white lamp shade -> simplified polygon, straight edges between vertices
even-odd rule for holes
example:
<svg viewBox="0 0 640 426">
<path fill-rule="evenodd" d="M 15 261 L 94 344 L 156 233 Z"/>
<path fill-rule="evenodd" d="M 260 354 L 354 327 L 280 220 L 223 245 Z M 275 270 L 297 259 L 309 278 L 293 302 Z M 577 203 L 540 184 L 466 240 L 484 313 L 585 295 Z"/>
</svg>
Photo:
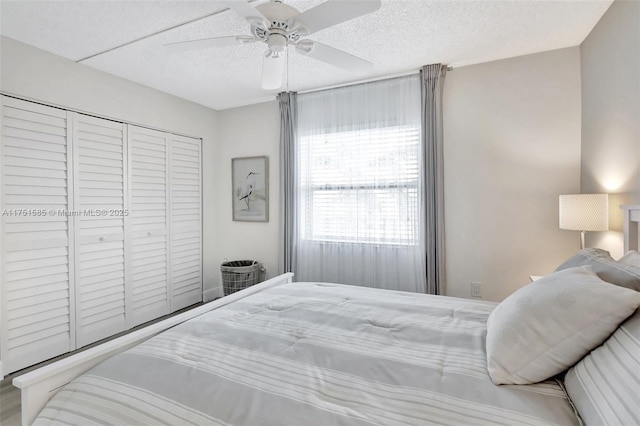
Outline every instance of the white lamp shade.
<svg viewBox="0 0 640 426">
<path fill-rule="evenodd" d="M 581 231 L 605 231 L 609 229 L 609 221 L 608 194 L 573 194 L 569 195 L 559 195 L 559 225 L 560 229 Z"/>
</svg>

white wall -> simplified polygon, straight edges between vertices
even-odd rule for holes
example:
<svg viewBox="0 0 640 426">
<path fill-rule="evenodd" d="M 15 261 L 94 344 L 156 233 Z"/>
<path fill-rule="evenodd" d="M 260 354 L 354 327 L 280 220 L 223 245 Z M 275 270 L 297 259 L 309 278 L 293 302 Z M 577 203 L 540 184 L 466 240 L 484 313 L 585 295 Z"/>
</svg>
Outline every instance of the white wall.
<svg viewBox="0 0 640 426">
<path fill-rule="evenodd" d="M 579 233 L 558 229 L 558 194 L 579 192 L 580 160 L 580 51 L 575 47 L 454 69 L 447 75 L 445 84 L 444 117 L 445 202 L 447 258 L 447 296 L 470 297 L 470 281 L 482 281 L 483 299 L 499 301 L 527 283 L 529 275 L 547 274 L 579 248 Z"/>
<path fill-rule="evenodd" d="M 216 281 L 221 287 L 221 277 L 219 271 L 220 264 L 226 260 L 254 259 L 265 263 L 269 276 L 277 275 L 278 257 L 279 200 L 279 131 L 280 121 L 278 104 L 274 101 L 249 106 L 225 110 L 218 113 L 219 130 L 217 135 L 219 147 L 217 158 L 215 178 L 219 191 L 214 214 L 218 221 L 217 242 L 219 249 L 213 263 L 217 270 Z M 269 223 L 245 222 L 233 222 L 232 217 L 232 205 L 231 159 L 237 157 L 260 156 L 269 156 Z"/>
<path fill-rule="evenodd" d="M 205 290 L 212 288 L 216 269 L 212 262 L 215 257 L 216 243 L 216 220 L 214 202 L 218 186 L 215 180 L 214 171 L 218 163 L 215 158 L 217 131 L 217 112 L 208 108 L 74 62 L 2 36 L 0 40 L 0 90 L 4 93 L 18 96 L 57 106 L 79 110 L 97 115 L 201 138 L 203 139 L 203 240 L 204 282 Z"/>
<path fill-rule="evenodd" d="M 615 1 L 586 39 L 581 46 L 582 94 L 582 162 L 581 185 L 582 192 L 610 192 L 610 231 L 602 233 L 587 233 L 587 246 L 596 246 L 610 251 L 615 258 L 623 254 L 621 204 L 636 204 L 640 202 L 640 2 L 624 1 Z"/>
</svg>

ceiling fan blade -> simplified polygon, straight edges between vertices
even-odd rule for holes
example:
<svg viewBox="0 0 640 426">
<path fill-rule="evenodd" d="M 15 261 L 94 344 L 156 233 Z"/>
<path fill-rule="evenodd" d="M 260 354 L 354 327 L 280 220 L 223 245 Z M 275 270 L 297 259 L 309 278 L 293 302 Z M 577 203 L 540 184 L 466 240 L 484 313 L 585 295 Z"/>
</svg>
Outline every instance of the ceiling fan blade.
<svg viewBox="0 0 640 426">
<path fill-rule="evenodd" d="M 178 52 L 203 49 L 225 47 L 234 45 L 251 43 L 257 40 L 250 36 L 240 35 L 242 36 L 230 36 L 210 38 L 178 42 L 165 44 L 164 47 L 168 52 Z"/>
<path fill-rule="evenodd" d="M 302 22 L 310 34 L 314 33 L 321 30 L 378 10 L 381 6 L 381 0 L 329 0 L 319 5 L 300 14 L 296 19 Z"/>
<path fill-rule="evenodd" d="M 251 22 L 256 19 L 266 20 L 263 14 L 245 0 L 228 0 L 218 2 L 223 6 L 227 7 L 243 18 Z"/>
<path fill-rule="evenodd" d="M 327 45 L 318 42 L 305 40 L 296 45 L 296 51 L 302 54 L 345 70 L 353 72 L 361 72 L 369 70 L 373 67 L 372 63 L 363 59 Z"/>
<path fill-rule="evenodd" d="M 280 88 L 282 85 L 283 74 L 285 65 L 285 52 L 281 53 L 277 56 L 267 50 L 263 60 L 262 81 L 262 88 L 265 90 L 271 90 Z"/>
</svg>

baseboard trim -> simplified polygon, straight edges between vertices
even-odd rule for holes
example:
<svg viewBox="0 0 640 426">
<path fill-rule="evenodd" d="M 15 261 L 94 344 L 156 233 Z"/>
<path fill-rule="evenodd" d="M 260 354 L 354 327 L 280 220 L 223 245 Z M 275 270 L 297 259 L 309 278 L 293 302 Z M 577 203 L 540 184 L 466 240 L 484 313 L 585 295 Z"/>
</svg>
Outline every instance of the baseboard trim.
<svg viewBox="0 0 640 426">
<path fill-rule="evenodd" d="M 222 297 L 223 295 L 222 289 L 218 287 L 214 287 L 216 288 L 209 289 L 203 292 L 203 302 L 208 302 L 216 299 L 217 298 Z"/>
</svg>

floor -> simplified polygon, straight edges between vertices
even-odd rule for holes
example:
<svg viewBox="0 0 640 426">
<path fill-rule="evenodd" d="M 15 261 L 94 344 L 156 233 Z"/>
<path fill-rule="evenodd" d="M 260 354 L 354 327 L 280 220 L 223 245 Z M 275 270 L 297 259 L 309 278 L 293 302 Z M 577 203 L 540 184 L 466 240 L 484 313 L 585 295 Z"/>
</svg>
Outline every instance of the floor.
<svg viewBox="0 0 640 426">
<path fill-rule="evenodd" d="M 9 376 L 0 382 L 0 426 L 16 426 L 20 425 L 20 412 L 21 408 L 20 399 L 20 390 L 11 385 L 11 381 L 14 376 Z"/>
<path fill-rule="evenodd" d="M 98 345 L 144 327 L 202 305 L 202 302 L 141 325 L 134 328 L 82 348 L 22 370 L 7 376 L 0 383 L 0 426 L 15 426 L 20 425 L 20 413 L 21 409 L 20 396 L 20 390 L 12 385 L 11 382 L 15 377 L 64 358 Z"/>
</svg>

